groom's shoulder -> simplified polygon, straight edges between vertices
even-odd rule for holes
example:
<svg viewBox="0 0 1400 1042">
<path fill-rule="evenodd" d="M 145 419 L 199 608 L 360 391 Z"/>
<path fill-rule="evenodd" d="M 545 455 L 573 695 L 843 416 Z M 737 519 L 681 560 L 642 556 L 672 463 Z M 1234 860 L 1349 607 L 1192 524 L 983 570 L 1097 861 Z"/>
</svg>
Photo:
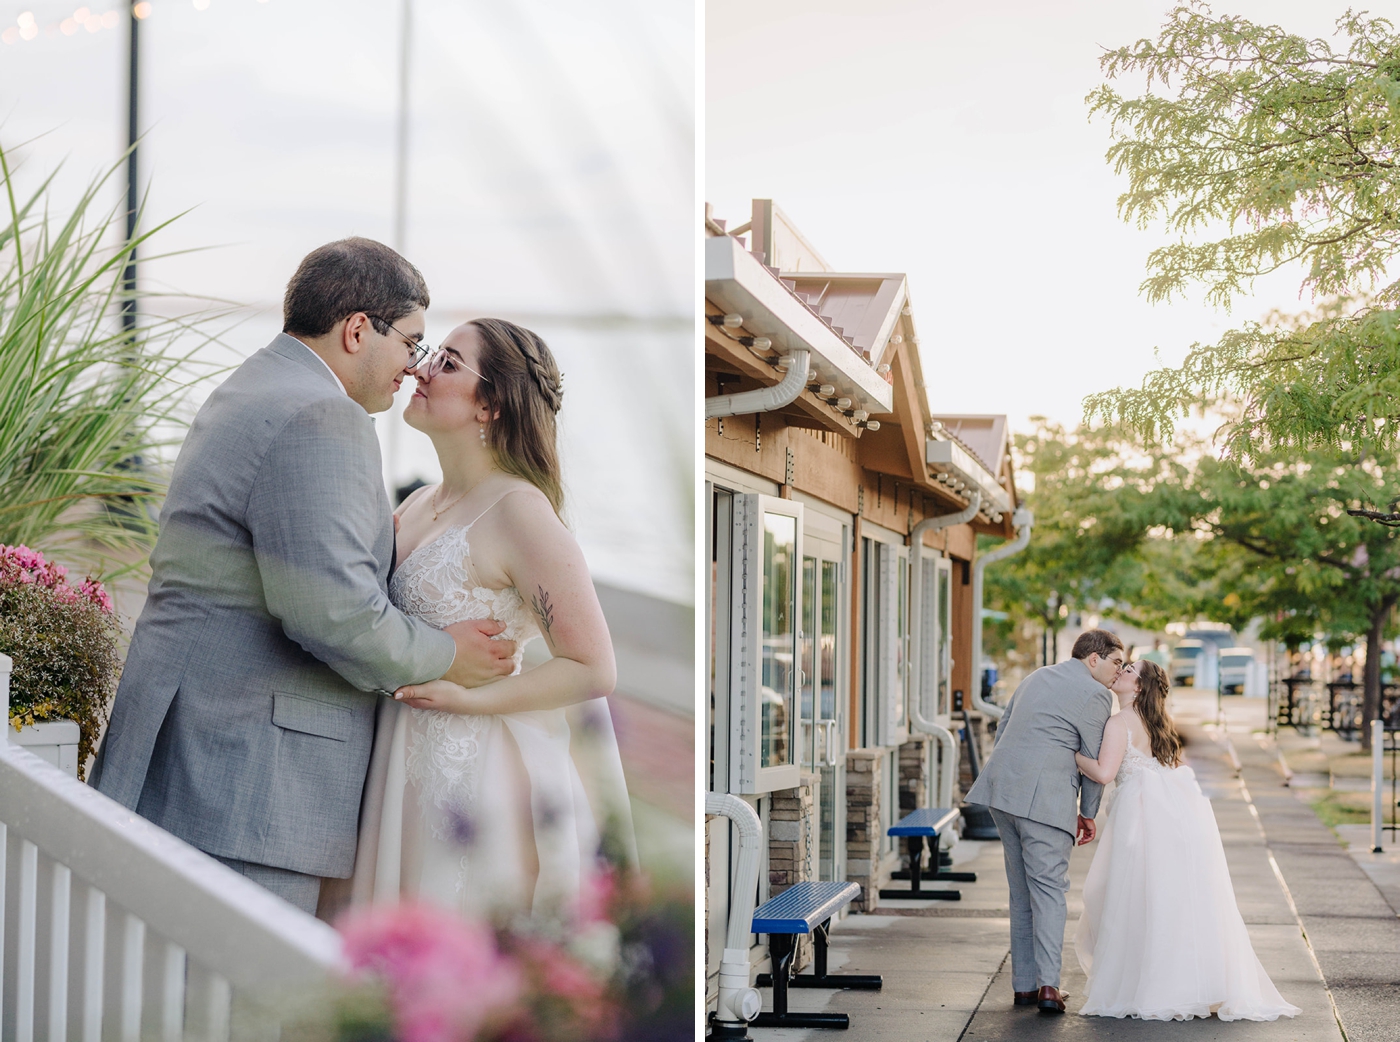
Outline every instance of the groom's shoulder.
<svg viewBox="0 0 1400 1042">
<path fill-rule="evenodd" d="M 248 425 L 267 434 L 279 430 L 291 420 L 300 419 L 304 425 L 368 426 L 368 415 L 338 387 L 286 354 L 276 340 L 249 357 L 211 394 L 204 410 L 235 425 Z"/>
</svg>

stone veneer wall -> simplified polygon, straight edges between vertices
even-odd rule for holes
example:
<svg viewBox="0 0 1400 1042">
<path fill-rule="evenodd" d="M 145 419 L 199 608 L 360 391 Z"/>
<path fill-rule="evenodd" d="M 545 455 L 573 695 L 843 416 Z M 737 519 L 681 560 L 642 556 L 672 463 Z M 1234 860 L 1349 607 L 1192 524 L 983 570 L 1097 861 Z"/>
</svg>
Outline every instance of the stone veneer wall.
<svg viewBox="0 0 1400 1042">
<path fill-rule="evenodd" d="M 847 752 L 846 769 L 846 807 L 847 879 L 862 885 L 862 896 L 849 907 L 856 911 L 870 912 L 878 905 L 881 836 L 880 829 L 881 798 L 886 788 L 884 774 L 887 759 L 883 750 L 858 749 Z"/>
<path fill-rule="evenodd" d="M 900 817 L 920 808 L 929 807 L 929 781 L 927 771 L 929 746 L 933 739 L 927 736 L 920 736 L 904 743 L 898 748 Z M 907 870 L 907 844 L 901 839 L 901 862 Z"/>
<path fill-rule="evenodd" d="M 769 897 L 777 896 L 795 883 L 816 878 L 815 846 L 818 824 L 815 819 L 814 783 L 816 776 L 804 773 L 799 787 L 771 792 L 768 835 L 768 869 Z M 812 941 L 810 935 L 799 939 L 794 968 L 801 969 L 810 963 L 812 955 Z"/>
</svg>

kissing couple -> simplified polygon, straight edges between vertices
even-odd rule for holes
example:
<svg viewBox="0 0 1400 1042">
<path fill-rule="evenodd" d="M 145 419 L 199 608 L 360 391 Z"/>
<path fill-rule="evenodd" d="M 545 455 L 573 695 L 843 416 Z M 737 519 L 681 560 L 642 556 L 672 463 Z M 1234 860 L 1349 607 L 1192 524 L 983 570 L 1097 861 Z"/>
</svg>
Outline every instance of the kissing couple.
<svg viewBox="0 0 1400 1042">
<path fill-rule="evenodd" d="M 599 870 L 600 822 L 625 835 L 609 849 L 630 848 L 628 802 L 606 701 L 616 679 L 609 633 L 579 546 L 565 524 L 556 425 L 563 389 L 555 359 L 538 335 L 504 320 L 482 318 L 459 325 L 432 354 L 424 343 L 428 289 L 418 269 L 383 243 L 354 237 L 319 247 L 305 258 L 286 287 L 282 333 L 243 363 L 200 407 L 175 463 L 151 560 L 151 579 L 91 781 L 100 791 L 310 914 L 330 918 L 351 903 L 423 898 L 475 917 L 566 909 Z M 390 510 L 372 414 L 387 410 L 407 375 L 417 382 L 404 419 L 432 439 L 444 477 Z M 542 639 L 548 661 L 522 672 L 525 644 Z M 591 791 L 576 766 L 581 750 L 595 769 Z"/>
<path fill-rule="evenodd" d="M 1070 660 L 1034 670 L 1016 689 L 996 730 L 994 750 L 965 801 L 988 806 L 1000 833 L 1010 893 L 1010 947 L 1015 1005 L 1036 1005 L 1043 1014 L 1064 1013 L 1067 994 L 1059 989 L 1071 848 L 1092 841 L 1104 784 L 1117 784 L 1084 887 L 1084 909 L 1075 938 L 1078 958 L 1089 979 L 1081 1014 L 1150 1020 L 1274 1020 L 1301 1012 L 1281 997 L 1255 953 L 1238 909 L 1213 809 L 1181 757 L 1182 741 L 1167 709 L 1169 681 L 1163 668 L 1147 659 L 1128 664 L 1118 636 L 1097 628 L 1077 637 Z M 1122 709 L 1112 715 L 1114 694 Z"/>
</svg>

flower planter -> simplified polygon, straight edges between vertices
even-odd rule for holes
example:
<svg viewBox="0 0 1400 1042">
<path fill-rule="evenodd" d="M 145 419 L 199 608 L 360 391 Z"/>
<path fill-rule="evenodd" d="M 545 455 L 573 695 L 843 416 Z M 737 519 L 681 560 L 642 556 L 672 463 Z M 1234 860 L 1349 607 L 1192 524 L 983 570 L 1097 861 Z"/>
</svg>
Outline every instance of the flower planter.
<svg viewBox="0 0 1400 1042">
<path fill-rule="evenodd" d="M 6 736 L 10 743 L 20 746 L 76 778 L 78 773 L 79 725 L 70 719 L 36 723 L 22 727 L 17 733 L 11 725 Z"/>
</svg>

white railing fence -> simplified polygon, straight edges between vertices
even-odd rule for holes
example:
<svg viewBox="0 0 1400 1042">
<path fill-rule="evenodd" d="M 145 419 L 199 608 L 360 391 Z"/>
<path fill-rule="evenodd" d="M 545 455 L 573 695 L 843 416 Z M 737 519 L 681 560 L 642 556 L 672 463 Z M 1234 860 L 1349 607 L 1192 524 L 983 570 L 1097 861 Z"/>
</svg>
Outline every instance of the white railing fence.
<svg viewBox="0 0 1400 1042">
<path fill-rule="evenodd" d="M 11 661 L 0 656 L 0 847 L 0 1036 L 7 1042 L 119 1042 L 277 1038 L 284 996 L 311 988 L 343 963 L 340 936 L 332 929 L 8 740 L 8 698 Z"/>
</svg>

